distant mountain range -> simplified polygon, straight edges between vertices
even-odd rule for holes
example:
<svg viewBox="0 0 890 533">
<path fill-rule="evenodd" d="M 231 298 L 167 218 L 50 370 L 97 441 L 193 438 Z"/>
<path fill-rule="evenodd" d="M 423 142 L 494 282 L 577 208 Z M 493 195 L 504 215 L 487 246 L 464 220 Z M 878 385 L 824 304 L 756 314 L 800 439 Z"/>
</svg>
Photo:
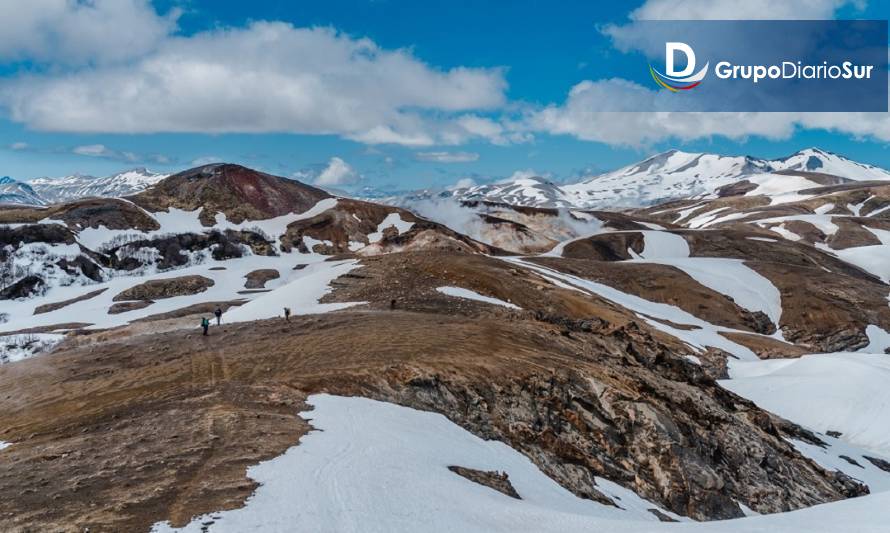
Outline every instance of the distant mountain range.
<svg viewBox="0 0 890 533">
<path fill-rule="evenodd" d="M 747 181 L 763 181 L 765 175 L 806 173 L 810 178 L 821 176 L 819 183 L 824 185 L 829 182 L 890 180 L 890 172 L 816 148 L 807 148 L 785 158 L 768 160 L 745 156 L 728 156 L 705 153 L 691 153 L 673 150 L 657 154 L 639 162 L 608 173 L 587 177 L 575 183 L 558 184 L 539 176 L 524 176 L 487 184 L 444 190 L 430 190 L 395 193 L 388 195 L 365 190 L 358 196 L 377 202 L 409 207 L 418 201 L 443 198 L 461 201 L 484 201 L 529 207 L 561 207 L 606 209 L 643 207 L 678 198 L 714 197 L 722 188 Z M 106 177 L 96 177 L 77 174 L 61 178 L 36 178 L 23 183 L 5 177 L 0 183 L 0 203 L 43 205 L 62 202 L 90 196 L 107 197 L 121 197 L 141 192 L 168 176 L 151 172 L 143 168 L 137 168 Z"/>
<path fill-rule="evenodd" d="M 0 203 L 35 205 L 43 205 L 63 202 L 85 197 L 122 197 L 140 192 L 164 179 L 168 175 L 155 173 L 143 168 L 136 168 L 105 177 L 99 177 L 77 174 L 60 178 L 42 177 L 23 182 L 8 178 L 0 178 Z"/>
<path fill-rule="evenodd" d="M 541 177 L 525 177 L 488 184 L 445 191 L 437 195 L 462 200 L 480 200 L 531 207 L 562 207 L 595 208 L 642 207 L 673 199 L 713 195 L 722 187 L 764 174 L 783 173 L 792 174 L 800 172 L 828 175 L 854 181 L 890 180 L 890 172 L 815 148 L 808 148 L 788 157 L 774 160 L 759 159 L 748 156 L 726 156 L 703 153 L 690 153 L 672 150 L 652 156 L 642 161 L 611 172 L 586 178 L 576 183 L 559 185 Z"/>
</svg>

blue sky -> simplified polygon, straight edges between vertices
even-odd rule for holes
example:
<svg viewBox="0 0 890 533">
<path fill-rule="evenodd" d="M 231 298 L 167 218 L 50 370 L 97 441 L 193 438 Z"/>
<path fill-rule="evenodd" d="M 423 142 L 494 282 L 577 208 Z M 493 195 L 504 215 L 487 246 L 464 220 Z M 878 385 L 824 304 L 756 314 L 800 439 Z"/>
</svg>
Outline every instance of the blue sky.
<svg viewBox="0 0 890 533">
<path fill-rule="evenodd" d="M 38 0 L 0 9 L 0 16 L 21 33 L 0 37 L 0 173 L 19 179 L 80 173 L 101 175 L 141 165 L 157 171 L 177 171 L 202 162 L 222 160 L 342 188 L 410 189 L 446 186 L 466 177 L 482 183 L 530 169 L 561 182 L 615 168 L 668 148 L 777 157 L 814 145 L 869 163 L 890 167 L 890 122 L 884 114 L 830 116 L 781 114 L 702 116 L 600 113 L 600 103 L 622 98 L 627 83 L 644 94 L 655 90 L 639 54 L 618 52 L 604 28 L 667 14 L 676 18 L 746 18 L 771 13 L 780 18 L 888 18 L 890 6 L 873 1 L 817 0 L 679 2 L 675 0 L 604 2 L 335 0 L 325 2 L 186 0 L 92 0 L 86 3 Z"/>
</svg>

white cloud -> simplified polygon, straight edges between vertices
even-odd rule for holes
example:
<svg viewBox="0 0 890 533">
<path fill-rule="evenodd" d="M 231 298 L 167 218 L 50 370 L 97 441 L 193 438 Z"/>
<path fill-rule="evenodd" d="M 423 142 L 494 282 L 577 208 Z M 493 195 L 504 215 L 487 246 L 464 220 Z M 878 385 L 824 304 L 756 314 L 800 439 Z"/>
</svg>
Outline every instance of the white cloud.
<svg viewBox="0 0 890 533">
<path fill-rule="evenodd" d="M 521 130 L 517 124 L 507 120 L 496 120 L 471 114 L 467 114 L 454 119 L 453 126 L 457 131 L 452 131 L 453 137 L 451 144 L 459 144 L 465 137 L 476 137 L 484 139 L 496 145 L 518 144 L 531 141 L 533 137 L 530 133 Z"/>
<path fill-rule="evenodd" d="M 327 166 L 317 177 L 314 182 L 318 186 L 341 186 L 354 184 L 361 180 L 361 175 L 350 165 L 342 159 L 338 157 L 332 157 Z"/>
<path fill-rule="evenodd" d="M 853 5 L 859 8 L 864 7 L 865 0 L 691 0 L 647 0 L 644 4 L 630 13 L 629 18 L 633 20 L 751 20 L 760 19 L 783 20 L 819 20 L 832 18 L 838 9 L 847 5 Z"/>
<path fill-rule="evenodd" d="M 149 162 L 161 164 L 171 164 L 172 160 L 166 156 L 161 154 L 140 154 L 129 151 L 119 151 L 108 147 L 102 144 L 87 145 L 77 146 L 70 151 L 74 154 L 89 157 L 95 157 L 121 161 L 129 163 L 140 163 Z"/>
<path fill-rule="evenodd" d="M 581 82 L 571 89 L 563 105 L 552 105 L 528 114 L 524 126 L 532 131 L 561 135 L 569 135 L 582 140 L 600 142 L 612 145 L 640 147 L 667 140 L 684 141 L 719 136 L 740 141 L 751 136 L 759 136 L 774 140 L 787 139 L 800 129 L 822 129 L 860 137 L 868 137 L 883 141 L 890 141 L 890 113 L 825 113 L 693 112 L 664 111 L 654 112 L 633 112 L 640 109 L 671 108 L 662 99 L 671 97 L 662 91 L 651 90 L 627 80 L 612 79 L 608 80 Z"/>
<path fill-rule="evenodd" d="M 460 163 L 473 162 L 477 161 L 480 157 L 478 153 L 470 152 L 456 152 L 438 151 L 436 152 L 417 152 L 415 155 L 415 159 L 426 162 L 449 163 Z"/>
<path fill-rule="evenodd" d="M 467 177 L 458 180 L 455 184 L 448 188 L 450 190 L 464 189 L 476 186 L 478 184 L 474 179 Z"/>
<path fill-rule="evenodd" d="M 110 157 L 116 155 L 116 153 L 104 145 L 100 144 L 94 144 L 92 145 L 88 145 L 78 146 L 72 149 L 73 154 L 94 157 Z"/>
<path fill-rule="evenodd" d="M 329 28 L 298 28 L 282 22 L 256 22 L 245 28 L 211 31 L 188 37 L 169 37 L 153 52 L 130 64 L 84 69 L 65 75 L 48 74 L 22 77 L 0 87 L 11 118 L 36 129 L 69 132 L 139 133 L 164 132 L 283 132 L 317 134 L 336 134 L 368 143 L 395 143 L 421 146 L 467 138 L 474 134 L 450 120 L 447 115 L 478 109 L 492 109 L 503 105 L 506 86 L 501 69 L 455 68 L 443 71 L 427 65 L 405 50 L 384 50 L 368 39 L 355 39 Z M 440 137 L 439 129 L 448 130 L 447 140 Z"/>
<path fill-rule="evenodd" d="M 864 8 L 865 0 L 725 0 L 647 0 L 644 4 L 629 14 L 630 23 L 617 25 L 609 23 L 601 28 L 602 33 L 608 36 L 618 50 L 625 52 L 637 49 L 651 56 L 663 53 L 663 39 L 644 21 L 661 20 L 755 20 L 759 19 L 776 20 L 817 20 L 832 19 L 840 8 L 851 5 L 857 8 Z"/>
<path fill-rule="evenodd" d="M 159 15 L 148 0 L 30 0 L 0 2 L 0 18 L 3 22 L 3 30 L 0 34 L 0 58 L 7 60 L 29 60 L 48 63 L 69 64 L 100 63 L 120 60 L 140 55 L 153 49 L 176 28 L 176 20 L 180 14 L 179 10 L 173 10 L 166 15 Z"/>
<path fill-rule="evenodd" d="M 523 170 L 517 170 L 510 176 L 497 181 L 496 183 L 501 184 L 510 183 L 519 180 L 537 177 L 541 177 L 545 179 L 550 179 L 550 173 L 542 173 L 538 172 L 533 169 L 525 169 Z"/>
<path fill-rule="evenodd" d="M 15 142 L 10 145 L 9 146 L 10 149 L 16 151 L 21 151 L 26 150 L 30 147 L 28 143 L 24 142 Z"/>
</svg>

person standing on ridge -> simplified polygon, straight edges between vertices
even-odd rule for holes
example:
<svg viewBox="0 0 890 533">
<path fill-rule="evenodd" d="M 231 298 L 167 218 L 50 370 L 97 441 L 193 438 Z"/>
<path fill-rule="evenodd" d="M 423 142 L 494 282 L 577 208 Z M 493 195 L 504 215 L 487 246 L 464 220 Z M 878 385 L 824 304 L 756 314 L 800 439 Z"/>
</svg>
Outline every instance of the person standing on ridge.
<svg viewBox="0 0 890 533">
<path fill-rule="evenodd" d="M 208 334 L 208 330 L 210 323 L 210 322 L 206 317 L 202 317 L 201 324 L 202 329 L 203 327 L 203 336 L 207 336 Z"/>
<path fill-rule="evenodd" d="M 217 307 L 214 312 L 214 314 L 217 320 L 218 327 L 221 323 L 221 316 L 223 312 L 220 307 Z"/>
<path fill-rule="evenodd" d="M 289 321 L 290 313 L 291 315 L 291 310 L 289 307 L 285 307 L 284 310 L 284 316 L 286 321 Z"/>
</svg>

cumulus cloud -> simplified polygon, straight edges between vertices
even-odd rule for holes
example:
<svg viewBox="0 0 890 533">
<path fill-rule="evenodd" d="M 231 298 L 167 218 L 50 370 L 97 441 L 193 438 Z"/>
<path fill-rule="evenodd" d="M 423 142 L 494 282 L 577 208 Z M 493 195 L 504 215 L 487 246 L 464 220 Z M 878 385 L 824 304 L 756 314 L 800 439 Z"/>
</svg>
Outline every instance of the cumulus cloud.
<svg viewBox="0 0 890 533">
<path fill-rule="evenodd" d="M 181 11 L 175 9 L 164 15 L 158 14 L 148 0 L 29 0 L 25 2 L 0 2 L 0 18 L 3 22 L 3 30 L 0 34 L 0 58 L 7 60 L 27 60 L 68 65 L 116 61 L 140 55 L 152 50 L 175 29 Z"/>
<path fill-rule="evenodd" d="M 864 0 L 749 0 L 741 2 L 736 0 L 647 0 L 643 5 L 628 14 L 629 22 L 625 24 L 606 24 L 601 29 L 602 33 L 609 37 L 616 48 L 624 52 L 639 50 L 651 56 L 663 53 L 663 40 L 658 32 L 653 32 L 651 25 L 647 25 L 647 21 L 722 20 L 817 20 L 832 19 L 840 8 L 849 5 L 859 8 L 864 7 Z M 789 42 L 788 47 L 796 43 Z"/>
<path fill-rule="evenodd" d="M 531 112 L 527 115 L 525 127 L 533 131 L 559 135 L 569 135 L 579 139 L 621 146 L 642 147 L 662 141 L 684 141 L 719 136 L 735 140 L 742 140 L 752 135 L 774 140 L 787 139 L 800 129 L 821 129 L 866 138 L 890 142 L 890 116 L 886 113 L 807 113 L 791 112 L 773 113 L 751 112 L 700 112 L 670 111 L 672 103 L 659 100 L 671 96 L 661 91 L 646 88 L 638 84 L 620 79 L 581 82 L 571 89 L 564 103 L 550 106 Z M 659 108 L 669 111 L 637 112 L 633 110 Z"/>
<path fill-rule="evenodd" d="M 314 182 L 316 185 L 328 187 L 352 185 L 361 181 L 361 176 L 354 168 L 341 158 L 332 156 L 326 168 L 319 173 Z"/>
<path fill-rule="evenodd" d="M 473 162 L 477 161 L 480 157 L 478 153 L 470 152 L 456 152 L 438 151 L 436 152 L 419 152 L 415 153 L 415 159 L 426 162 L 449 163 L 460 163 Z"/>
<path fill-rule="evenodd" d="M 438 68 L 415 57 L 409 49 L 383 49 L 371 40 L 347 35 L 330 28 L 300 28 L 284 22 L 257 21 L 240 28 L 221 28 L 188 36 L 176 35 L 177 10 L 159 14 L 149 0 L 33 0 L 25 2 L 0 2 L 0 16 L 5 23 L 0 39 L 0 61 L 29 60 L 52 65 L 0 81 L 0 104 L 10 119 L 38 130 L 97 133 L 226 132 L 331 134 L 369 144 L 393 143 L 410 146 L 453 146 L 480 139 L 499 145 L 528 142 L 539 132 L 617 145 L 639 146 L 671 139 L 682 141 L 713 136 L 741 139 L 753 135 L 776 139 L 787 138 L 802 127 L 822 129 L 890 141 L 889 115 L 880 113 L 712 113 L 682 112 L 664 94 L 625 80 L 584 81 L 571 88 L 564 102 L 521 111 L 518 117 L 505 112 L 522 108 L 506 101 L 505 71 L 498 68 Z M 666 19 L 830 18 L 845 6 L 863 7 L 863 0 L 648 0 L 629 14 L 628 24 L 603 28 L 618 47 L 636 47 L 632 30 L 636 21 Z M 121 160 L 169 161 L 163 155 L 145 156 L 94 145 L 76 148 L 80 155 Z M 416 154 L 417 159 L 440 162 L 474 161 L 471 152 L 430 150 Z M 350 180 L 330 174 L 324 180 Z M 634 112 L 654 108 L 659 112 Z"/>
<path fill-rule="evenodd" d="M 501 70 L 456 67 L 448 70 L 435 69 L 413 56 L 409 50 L 384 50 L 368 39 L 356 39 L 329 28 L 298 28 L 283 22 L 255 22 L 244 28 L 215 30 L 188 37 L 169 37 L 148 55 L 127 64 L 85 69 L 63 75 L 46 74 L 21 77 L 0 87 L 11 118 L 36 129 L 69 132 L 140 133 L 165 132 L 281 132 L 340 135 L 368 143 L 395 143 L 421 146 L 467 138 L 475 134 L 448 116 L 474 110 L 497 108 L 504 103 L 506 84 Z M 447 130 L 448 138 L 443 140 L 439 131 Z"/>
</svg>

